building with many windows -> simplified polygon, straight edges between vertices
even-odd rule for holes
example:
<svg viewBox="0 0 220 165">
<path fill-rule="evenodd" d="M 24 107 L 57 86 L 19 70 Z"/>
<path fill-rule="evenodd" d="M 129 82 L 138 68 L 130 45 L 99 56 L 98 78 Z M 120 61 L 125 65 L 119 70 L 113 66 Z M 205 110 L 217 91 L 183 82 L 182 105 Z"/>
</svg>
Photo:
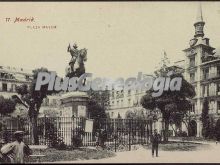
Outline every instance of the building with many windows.
<svg viewBox="0 0 220 165">
<path fill-rule="evenodd" d="M 202 137 L 202 124 L 200 119 L 203 107 L 203 103 L 205 98 L 207 98 L 209 103 L 209 115 L 215 120 L 215 124 L 220 123 L 220 51 L 210 45 L 209 38 L 205 37 L 204 30 L 205 23 L 203 19 L 201 4 L 199 5 L 198 14 L 196 20 L 194 24 L 195 30 L 195 34 L 193 38 L 189 41 L 189 47 L 183 50 L 185 55 L 185 59 L 174 63 L 174 66 L 177 66 L 183 73 L 186 80 L 194 86 L 196 94 L 196 96 L 191 100 L 192 104 L 191 110 L 189 112 L 190 119 L 188 127 L 182 122 L 182 131 L 186 131 L 189 136 L 193 136 Z M 145 91 L 125 91 L 112 91 L 110 102 L 110 108 L 108 112 L 111 118 L 117 118 L 119 113 L 124 118 L 127 111 L 135 108 L 133 107 L 138 107 L 141 109 L 140 101 L 141 97 L 145 94 Z M 161 130 L 162 123 L 161 125 L 159 120 L 157 123 L 158 127 L 155 127 Z M 170 132 L 172 129 L 170 126 Z"/>
<path fill-rule="evenodd" d="M 26 84 L 29 85 L 31 81 L 32 75 L 32 71 L 21 68 L 10 67 L 0 66 L 0 95 L 2 95 L 5 97 L 9 97 L 17 92 L 16 91 L 15 89 L 17 85 L 18 86 L 22 84 Z"/>
<path fill-rule="evenodd" d="M 190 113 L 192 119 L 189 124 L 191 130 L 189 134 L 192 136 L 201 136 L 202 124 L 200 118 L 202 111 L 204 99 L 207 98 L 209 103 L 209 113 L 215 120 L 219 119 L 220 107 L 220 55 L 218 51 L 210 45 L 209 38 L 205 37 L 204 31 L 204 27 L 205 23 L 203 19 L 201 4 L 200 4 L 196 21 L 194 24 L 195 30 L 195 34 L 193 38 L 189 41 L 189 47 L 183 50 L 185 54 L 185 60 L 184 67 L 185 71 L 184 75 L 186 80 L 191 83 L 194 87 L 196 92 L 196 96 L 192 100 L 192 107 Z"/>
<path fill-rule="evenodd" d="M 22 68 L 18 68 L 6 66 L 0 66 L 0 96 L 2 96 L 5 98 L 10 98 L 14 95 L 17 95 L 16 90 L 16 86 L 19 86 L 23 84 L 27 84 L 29 86 L 31 82 L 32 78 L 32 70 L 30 70 Z M 58 108 L 60 96 L 57 94 L 49 96 L 46 98 L 45 98 L 42 104 L 40 111 L 39 117 L 44 116 L 44 114 L 51 115 L 55 115 L 55 112 L 58 113 Z M 21 104 L 17 104 L 16 106 L 16 110 L 11 114 L 10 115 L 15 117 L 19 115 L 20 116 L 28 115 L 27 114 L 27 107 L 26 107 Z"/>
<path fill-rule="evenodd" d="M 30 83 L 32 78 L 32 71 L 27 69 L 11 67 L 7 66 L 0 66 L 0 96 L 2 96 L 5 98 L 10 98 L 14 95 L 17 95 L 16 90 L 16 86 L 19 86 L 23 84 L 27 84 L 29 86 Z M 27 113 L 27 107 L 21 104 L 17 104 L 16 109 L 13 114 L 10 115 L 15 116 L 20 115 L 18 116 L 26 115 Z"/>
<path fill-rule="evenodd" d="M 144 110 L 145 111 L 144 107 L 143 109 L 140 103 L 142 96 L 147 92 L 139 88 L 136 89 L 122 90 L 114 90 L 110 91 L 109 106 L 107 112 L 110 118 L 117 118 L 120 116 L 121 118 L 125 118 L 128 111 L 140 110 Z M 153 77 L 150 75 L 144 74 L 143 77 L 144 78 L 147 76 Z"/>
</svg>

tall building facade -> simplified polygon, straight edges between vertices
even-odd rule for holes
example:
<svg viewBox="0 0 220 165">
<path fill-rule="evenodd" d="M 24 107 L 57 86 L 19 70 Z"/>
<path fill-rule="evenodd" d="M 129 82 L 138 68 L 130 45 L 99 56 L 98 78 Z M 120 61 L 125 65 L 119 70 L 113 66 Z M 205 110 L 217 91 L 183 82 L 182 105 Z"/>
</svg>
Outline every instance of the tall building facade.
<svg viewBox="0 0 220 165">
<path fill-rule="evenodd" d="M 0 66 L 0 96 L 2 96 L 5 98 L 10 98 L 14 95 L 18 95 L 16 91 L 16 86 L 19 86 L 23 84 L 27 84 L 29 86 L 32 80 L 32 74 L 33 76 L 32 70 L 30 70 L 22 68 L 18 68 L 10 66 Z M 47 96 L 44 100 L 41 107 L 39 117 L 41 117 L 45 115 L 49 116 L 54 115 L 59 113 L 59 106 L 60 96 L 57 94 L 53 94 L 55 95 Z M 8 115 L 11 116 L 17 117 L 18 115 L 22 117 L 27 116 L 27 111 L 28 111 L 27 107 L 26 107 L 21 104 L 17 104 L 16 107 L 15 111 L 11 114 Z"/>
<path fill-rule="evenodd" d="M 125 118 L 128 111 L 134 111 L 134 109 L 139 110 L 144 110 L 141 105 L 140 102 L 141 98 L 145 93 L 145 91 L 140 90 L 136 89 L 138 90 L 123 90 L 119 91 L 113 90 L 110 92 L 109 107 L 107 111 L 108 114 L 110 118 L 118 118 L 119 115 L 121 118 Z"/>
<path fill-rule="evenodd" d="M 18 68 L 7 66 L 0 66 L 0 96 L 2 96 L 5 98 L 11 98 L 12 96 L 17 94 L 16 91 L 16 86 L 19 86 L 23 84 L 27 84 L 29 86 L 30 82 L 31 83 L 32 76 L 32 72 L 33 71 L 22 68 Z M 13 114 L 10 115 L 13 116 L 17 116 L 17 115 L 21 116 L 27 114 L 27 108 L 21 104 L 17 104 L 16 109 Z"/>
<path fill-rule="evenodd" d="M 185 70 L 184 75 L 185 79 L 193 85 L 196 93 L 196 96 L 192 100 L 192 107 L 189 113 L 191 119 L 189 125 L 189 133 L 188 131 L 189 136 L 195 136 L 199 137 L 202 136 L 202 124 L 200 119 L 203 107 L 203 103 L 205 98 L 207 98 L 209 103 L 209 112 L 216 122 L 219 118 L 220 108 L 220 60 L 219 55 L 211 45 L 209 41 L 209 38 L 205 37 L 204 29 L 205 23 L 203 19 L 201 3 L 199 6 L 198 13 L 196 18 L 196 22 L 194 24 L 195 30 L 195 34 L 193 38 L 189 42 L 189 47 L 183 50 L 185 54 Z"/>
<path fill-rule="evenodd" d="M 142 111 L 146 112 L 146 108 L 145 110 L 141 105 L 141 97 L 145 95 L 146 91 L 140 88 L 128 89 L 124 89 L 124 87 L 121 91 L 112 89 L 110 92 L 108 104 L 108 108 L 106 112 L 109 116 L 111 118 L 118 118 L 119 116 L 122 118 L 126 118 L 127 113 L 130 112 L 138 111 Z M 152 77 L 153 79 L 153 76 L 148 74 L 142 74 L 141 72 L 141 78 Z"/>
<path fill-rule="evenodd" d="M 10 97 L 11 95 L 16 93 L 16 89 L 15 91 L 16 86 L 18 86 L 22 84 L 26 84 L 29 85 L 31 81 L 32 75 L 32 71 L 27 69 L 11 67 L 7 66 L 0 66 L 0 95 L 2 95 L 5 97 Z"/>
</svg>

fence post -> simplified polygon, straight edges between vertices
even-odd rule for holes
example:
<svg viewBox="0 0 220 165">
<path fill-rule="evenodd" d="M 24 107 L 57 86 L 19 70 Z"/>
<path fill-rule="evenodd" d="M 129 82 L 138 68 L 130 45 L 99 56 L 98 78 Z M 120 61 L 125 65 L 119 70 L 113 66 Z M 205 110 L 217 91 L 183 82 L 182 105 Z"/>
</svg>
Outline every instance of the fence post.
<svg viewBox="0 0 220 165">
<path fill-rule="evenodd" d="M 115 133 L 114 137 L 115 145 L 115 152 L 117 152 L 117 143 L 116 145 L 117 141 L 117 137 Z"/>
<path fill-rule="evenodd" d="M 44 115 L 44 129 L 43 133 L 44 141 L 44 145 L 46 145 L 46 115 Z"/>
<path fill-rule="evenodd" d="M 131 151 L 131 123 L 132 125 L 131 121 L 134 119 L 129 119 L 129 151 Z"/>
<path fill-rule="evenodd" d="M 20 130 L 20 125 L 19 127 L 20 121 L 20 117 L 21 116 L 17 115 L 17 130 Z"/>
</svg>

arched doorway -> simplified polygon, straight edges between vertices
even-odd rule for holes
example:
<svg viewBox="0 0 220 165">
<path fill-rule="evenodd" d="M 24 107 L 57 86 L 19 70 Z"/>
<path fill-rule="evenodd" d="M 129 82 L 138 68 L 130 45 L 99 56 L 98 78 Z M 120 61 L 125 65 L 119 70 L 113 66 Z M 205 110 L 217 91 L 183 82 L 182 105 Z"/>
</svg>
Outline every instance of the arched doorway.
<svg viewBox="0 0 220 165">
<path fill-rule="evenodd" d="M 191 136 L 195 137 L 197 134 L 197 124 L 195 120 L 191 120 L 189 123 L 189 129 L 188 136 L 189 136 L 193 137 Z"/>
<path fill-rule="evenodd" d="M 219 142 L 220 138 L 220 119 L 218 119 L 216 123 L 215 129 L 216 133 L 216 137 Z"/>
</svg>

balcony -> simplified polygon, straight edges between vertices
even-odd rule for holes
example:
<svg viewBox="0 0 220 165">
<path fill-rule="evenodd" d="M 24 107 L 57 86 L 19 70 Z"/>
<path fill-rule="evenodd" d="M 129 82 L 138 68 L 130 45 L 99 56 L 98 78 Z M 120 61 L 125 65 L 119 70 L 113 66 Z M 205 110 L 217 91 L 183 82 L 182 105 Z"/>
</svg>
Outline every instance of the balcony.
<svg viewBox="0 0 220 165">
<path fill-rule="evenodd" d="M 206 80 L 215 78 L 219 78 L 220 76 L 220 74 L 212 73 L 208 74 L 206 74 L 201 76 L 201 78 L 200 76 L 201 80 Z"/>
</svg>

